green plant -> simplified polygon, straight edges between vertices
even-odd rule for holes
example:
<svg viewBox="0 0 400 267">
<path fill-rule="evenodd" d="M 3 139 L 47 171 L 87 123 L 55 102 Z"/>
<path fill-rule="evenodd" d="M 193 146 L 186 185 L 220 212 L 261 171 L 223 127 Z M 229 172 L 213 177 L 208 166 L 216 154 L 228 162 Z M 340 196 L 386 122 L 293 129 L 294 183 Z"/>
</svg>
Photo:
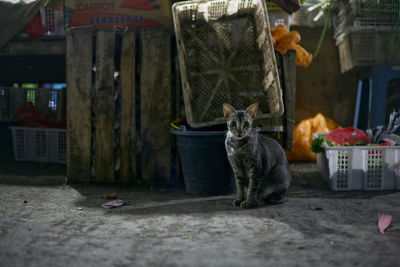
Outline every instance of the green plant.
<svg viewBox="0 0 400 267">
<path fill-rule="evenodd" d="M 313 55 L 315 59 L 319 53 L 323 41 L 325 36 L 325 34 L 328 28 L 330 19 L 331 17 L 332 4 L 332 0 L 324 0 L 324 1 L 314 5 L 308 8 L 308 11 L 312 11 L 318 8 L 320 8 L 320 10 L 318 14 L 314 17 L 314 21 L 317 21 L 324 13 L 327 8 L 327 16 L 325 22 L 319 41 L 316 49 Z M 303 1 L 306 2 L 306 0 Z"/>
<path fill-rule="evenodd" d="M 312 141 L 312 143 L 311 148 L 312 152 L 316 153 L 320 153 L 324 151 L 323 146 L 322 148 L 322 143 L 326 143 L 330 146 L 338 146 L 335 142 L 328 140 L 327 140 L 325 135 L 320 135 Z"/>
</svg>

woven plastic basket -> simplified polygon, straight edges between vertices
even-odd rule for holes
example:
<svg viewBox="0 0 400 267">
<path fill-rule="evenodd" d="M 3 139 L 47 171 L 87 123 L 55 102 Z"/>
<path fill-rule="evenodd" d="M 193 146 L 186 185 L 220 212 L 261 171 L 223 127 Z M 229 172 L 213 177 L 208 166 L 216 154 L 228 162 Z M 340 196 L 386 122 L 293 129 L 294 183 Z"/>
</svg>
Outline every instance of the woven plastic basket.
<svg viewBox="0 0 400 267">
<path fill-rule="evenodd" d="M 334 33 L 334 38 L 341 38 L 341 36 L 352 32 L 356 32 L 372 30 L 386 31 L 400 30 L 400 1 L 398 0 L 342 0 L 334 2 L 336 6 L 333 19 Z"/>
<path fill-rule="evenodd" d="M 282 116 L 284 110 L 280 85 L 273 45 L 270 33 L 267 11 L 264 0 L 212 0 L 210 1 L 188 1 L 176 3 L 172 6 L 174 23 L 177 40 L 179 61 L 180 65 L 186 113 L 189 124 L 193 127 L 201 127 L 224 123 L 221 106 L 224 102 L 232 104 L 236 108 L 243 109 L 255 102 L 259 103 L 259 118 Z"/>
<path fill-rule="evenodd" d="M 341 69 L 342 74 L 343 73 L 357 66 L 368 66 L 376 64 L 381 64 L 396 65 L 400 64 L 400 51 L 397 46 L 400 42 L 400 31 L 383 31 L 377 30 L 375 31 L 354 31 L 342 36 L 336 40 L 336 45 L 338 46 Z"/>
<path fill-rule="evenodd" d="M 66 163 L 66 129 L 44 128 L 39 128 L 19 127 L 13 126 L 11 128 L 13 141 L 14 157 L 16 161 L 30 161 L 43 162 Z"/>
<path fill-rule="evenodd" d="M 349 147 L 325 147 L 325 152 L 317 154 L 317 166 L 324 179 L 329 185 L 332 190 L 337 191 L 360 190 L 400 190 L 400 147 L 355 146 Z"/>
</svg>

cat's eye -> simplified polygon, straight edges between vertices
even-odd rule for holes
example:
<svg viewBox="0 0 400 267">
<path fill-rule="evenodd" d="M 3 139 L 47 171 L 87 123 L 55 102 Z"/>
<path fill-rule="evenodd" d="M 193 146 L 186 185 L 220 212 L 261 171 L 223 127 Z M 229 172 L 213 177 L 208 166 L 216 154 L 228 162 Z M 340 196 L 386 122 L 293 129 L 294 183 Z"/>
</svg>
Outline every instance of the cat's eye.
<svg viewBox="0 0 400 267">
<path fill-rule="evenodd" d="M 236 121 L 232 121 L 230 124 L 231 127 L 236 127 L 237 126 Z"/>
<path fill-rule="evenodd" d="M 249 123 L 247 121 L 245 122 L 244 122 L 243 126 L 244 128 L 248 128 L 249 127 Z"/>
</svg>

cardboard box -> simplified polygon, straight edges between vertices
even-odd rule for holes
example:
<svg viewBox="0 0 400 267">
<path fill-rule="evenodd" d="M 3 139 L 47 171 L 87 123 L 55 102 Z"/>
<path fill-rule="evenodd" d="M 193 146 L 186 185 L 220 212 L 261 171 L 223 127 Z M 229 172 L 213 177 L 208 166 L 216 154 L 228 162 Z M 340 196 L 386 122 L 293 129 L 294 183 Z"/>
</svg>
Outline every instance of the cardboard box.
<svg viewBox="0 0 400 267">
<path fill-rule="evenodd" d="M 171 0 L 65 0 L 65 19 L 66 27 L 91 26 L 95 28 L 126 27 L 141 28 L 172 27 Z"/>
</svg>

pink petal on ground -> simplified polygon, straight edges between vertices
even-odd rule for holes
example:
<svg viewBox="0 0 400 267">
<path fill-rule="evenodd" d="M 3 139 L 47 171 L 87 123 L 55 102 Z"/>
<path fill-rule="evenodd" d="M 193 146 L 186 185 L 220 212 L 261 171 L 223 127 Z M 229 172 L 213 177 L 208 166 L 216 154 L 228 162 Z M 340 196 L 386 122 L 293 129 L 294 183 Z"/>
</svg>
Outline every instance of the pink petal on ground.
<svg viewBox="0 0 400 267">
<path fill-rule="evenodd" d="M 396 233 L 389 232 L 385 232 L 385 229 L 389 227 L 390 224 L 392 219 L 392 215 L 384 214 L 380 214 L 379 216 L 378 223 L 378 227 L 381 234 L 383 234 L 395 236 L 400 237 L 400 234 Z"/>
<path fill-rule="evenodd" d="M 378 225 L 379 231 L 383 234 L 385 234 L 385 230 L 390 224 L 392 219 L 392 215 L 384 214 L 380 214 L 379 216 Z"/>
</svg>

